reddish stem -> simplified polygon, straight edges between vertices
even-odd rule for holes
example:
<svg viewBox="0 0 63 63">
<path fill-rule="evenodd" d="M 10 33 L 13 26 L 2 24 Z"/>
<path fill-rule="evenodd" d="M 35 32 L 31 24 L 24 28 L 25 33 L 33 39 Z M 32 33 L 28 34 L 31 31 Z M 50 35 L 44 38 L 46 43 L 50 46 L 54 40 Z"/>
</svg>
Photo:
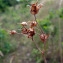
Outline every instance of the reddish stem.
<svg viewBox="0 0 63 63">
<path fill-rule="evenodd" d="M 44 42 L 44 63 L 47 63 L 46 56 L 45 57 L 46 52 L 45 49 L 46 51 L 45 46 L 46 48 L 46 42 Z"/>
<path fill-rule="evenodd" d="M 35 21 L 36 21 L 38 25 L 41 29 L 40 28 L 41 33 L 45 33 L 44 32 L 39 24 L 36 19 L 36 15 L 34 15 Z M 44 52 L 43 59 L 44 59 L 44 63 L 47 63 L 46 56 L 45 57 L 45 52 Z M 38 45 L 34 42 L 39 51 L 42 53 L 42 52 Z M 45 47 L 45 41 L 44 44 L 44 50 L 45 50 L 46 45 Z"/>
</svg>

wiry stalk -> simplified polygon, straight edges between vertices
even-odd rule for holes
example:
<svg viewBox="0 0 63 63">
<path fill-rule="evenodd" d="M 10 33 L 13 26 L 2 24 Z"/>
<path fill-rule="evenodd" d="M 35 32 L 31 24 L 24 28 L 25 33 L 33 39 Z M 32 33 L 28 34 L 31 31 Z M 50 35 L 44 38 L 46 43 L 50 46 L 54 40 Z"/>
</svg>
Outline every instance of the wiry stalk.
<svg viewBox="0 0 63 63">
<path fill-rule="evenodd" d="M 44 33 L 44 32 L 41 27 L 39 23 L 37 22 L 36 15 L 34 15 L 34 18 L 40 28 L 40 32 L 43 33 Z"/>
<path fill-rule="evenodd" d="M 46 48 L 46 42 L 44 42 L 44 59 L 44 63 L 47 63 L 46 56 L 45 57 L 46 51 L 45 50 L 46 50 L 45 46 Z"/>
<path fill-rule="evenodd" d="M 60 57 L 61 63 L 63 63 L 62 60 L 62 50 L 61 39 L 61 22 L 60 17 L 58 22 L 59 28 L 59 45 Z M 61 8 L 62 0 L 58 0 L 60 1 L 59 6 L 59 10 Z"/>
<path fill-rule="evenodd" d="M 33 41 L 33 42 L 39 51 L 42 52 L 42 51 L 35 41 Z"/>
<path fill-rule="evenodd" d="M 44 63 L 48 63 L 47 62 L 45 54 L 45 46 L 46 48 L 45 43 L 44 41 L 44 56 L 43 54 Z M 39 23 L 37 22 L 36 15 L 34 15 L 34 18 L 40 28 L 41 33 L 45 33 L 44 32 L 41 27 Z M 38 45 L 39 44 L 35 43 L 35 41 L 33 41 L 35 44 L 38 50 L 42 53 L 42 51 Z"/>
<path fill-rule="evenodd" d="M 42 51 L 35 41 L 33 41 L 33 42 L 37 48 L 39 52 L 40 50 L 40 52 L 42 55 Z M 46 51 L 44 51 L 43 60 L 44 58 L 44 63 L 47 63 L 46 56 L 45 57 L 45 52 Z M 45 50 L 45 43 L 44 44 L 44 50 Z"/>
</svg>

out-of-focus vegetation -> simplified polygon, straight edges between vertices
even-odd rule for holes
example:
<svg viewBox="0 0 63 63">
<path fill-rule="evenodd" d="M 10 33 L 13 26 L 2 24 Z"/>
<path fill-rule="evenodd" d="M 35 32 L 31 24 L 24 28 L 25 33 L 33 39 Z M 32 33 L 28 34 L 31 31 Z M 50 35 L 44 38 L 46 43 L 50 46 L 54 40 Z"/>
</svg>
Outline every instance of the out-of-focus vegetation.
<svg viewBox="0 0 63 63">
<path fill-rule="evenodd" d="M 57 24 L 55 26 L 52 21 L 52 20 L 57 19 L 58 19 L 58 18 L 62 20 L 63 19 L 63 15 L 62 12 L 63 14 L 63 9 L 61 8 L 60 10 L 56 10 L 54 14 L 54 12 L 50 12 L 49 15 L 42 20 L 38 20 L 39 25 L 40 25 L 45 32 L 45 33 L 50 34 L 50 38 L 49 39 L 46 43 L 46 50 L 47 54 L 46 55 L 46 59 L 48 63 L 59 63 L 60 62 L 59 57 L 60 59 L 59 55 L 59 52 L 58 51 L 59 47 L 57 47 L 58 45 L 57 46 L 58 42 L 58 36 L 59 34 L 58 29 L 59 31 Z M 33 48 L 32 55 L 35 59 L 36 61 L 36 63 L 44 63 L 43 59 L 40 52 L 35 48 L 34 50 Z M 40 45 L 41 49 L 43 49 L 43 43 L 42 45 L 41 41 L 38 41 L 41 43 L 37 43 Z M 63 42 L 61 43 L 62 44 L 63 44 Z M 55 49 L 56 51 L 53 50 Z M 54 42 L 54 43 L 53 44 L 53 42 Z M 50 47 L 50 48 L 49 49 L 49 47 Z M 55 47 L 56 47 L 57 48 L 55 48 Z M 52 51 L 51 52 L 51 50 L 52 50 Z M 63 51 L 62 50 L 62 52 L 63 52 Z M 63 56 L 63 53 L 62 54 Z M 55 57 L 55 58 L 54 59 L 54 57 Z M 62 46 L 63 46 L 63 45 L 62 45 Z"/>
<path fill-rule="evenodd" d="M 2 11 L 3 12 L 8 9 L 9 6 L 13 6 L 17 4 L 18 2 L 16 0 L 10 1 L 12 0 L 0 0 L 0 13 Z"/>
<path fill-rule="evenodd" d="M 7 54 L 13 50 L 14 50 L 14 48 L 12 44 L 11 44 L 9 39 L 10 37 L 6 30 L 0 28 L 0 52 L 1 50 L 3 54 L 6 55 Z"/>
<path fill-rule="evenodd" d="M 5 56 L 13 51 L 18 47 L 19 43 L 21 43 L 22 39 L 22 35 L 13 35 L 13 36 L 9 34 L 8 30 L 9 31 L 14 29 L 18 32 L 22 32 L 21 31 L 20 28 L 21 30 L 21 25 L 17 24 L 19 23 L 26 20 L 28 20 L 29 16 L 30 18 L 29 13 L 29 7 L 26 6 L 32 1 L 30 0 L 25 1 L 27 0 L 18 0 L 20 1 L 16 0 L 12 0 L 14 1 L 8 0 L 0 0 L 0 15 L 1 13 L 0 17 L 1 21 L 0 19 L 0 52 L 1 50 L 4 55 Z M 17 37 L 18 39 L 19 40 L 16 39 Z M 23 14 L 26 13 L 25 15 Z M 19 3 L 19 4 L 18 5 L 18 3 Z M 15 6 L 16 6 L 16 7 L 15 8 Z M 24 7 L 24 8 L 23 9 L 23 7 Z M 4 13 L 3 14 L 3 12 L 4 12 Z M 25 20 L 24 19 L 25 17 Z M 1 58 L 0 57 L 0 59 L 1 59 Z"/>
<path fill-rule="evenodd" d="M 46 17 L 42 20 L 38 20 L 40 26 L 41 26 L 45 33 L 50 34 L 53 36 L 57 33 L 57 26 L 55 26 L 52 22 L 53 19 L 58 18 L 56 17 L 60 15 L 58 13 L 58 15 L 52 11 L 50 11 L 48 16 Z"/>
<path fill-rule="evenodd" d="M 60 9 L 58 13 L 59 15 L 59 17 L 63 19 L 63 8 L 61 9 Z"/>
<path fill-rule="evenodd" d="M 15 35 L 13 36 L 8 34 L 7 30 L 13 30 L 14 29 L 18 31 L 18 32 L 22 32 L 18 29 L 21 29 L 21 25 L 19 25 L 17 24 L 23 21 L 33 20 L 34 18 L 32 20 L 32 16 L 31 18 L 29 7 L 26 6 L 31 3 L 32 0 L 12 0 L 14 1 L 10 0 L 0 0 L 0 13 L 1 11 L 0 18 L 0 50 L 4 53 L 2 54 L 6 55 L 13 51 L 17 48 L 19 44 L 21 44 L 22 41 L 23 43 L 22 35 Z M 58 39 L 59 41 L 58 36 L 59 32 L 58 31 L 58 23 L 57 25 L 58 21 L 58 18 L 60 18 L 60 20 L 63 20 L 63 8 L 62 8 L 59 10 L 54 11 L 52 9 L 47 16 L 43 18 L 41 17 L 43 19 L 38 19 L 38 18 L 37 16 L 37 20 L 40 25 L 45 32 L 45 33 L 50 34 L 50 38 L 49 39 L 46 43 L 46 49 L 47 55 L 46 53 L 47 59 L 49 62 L 50 63 L 57 63 L 61 62 L 57 59 L 59 58 L 58 49 L 59 48 L 58 45 Z M 31 54 L 32 54 L 32 56 L 36 62 L 34 63 L 43 63 L 43 59 L 40 52 L 35 48 L 34 48 Z M 37 40 L 39 40 L 38 43 L 43 50 L 43 45 L 39 39 L 35 38 Z M 62 42 L 62 49 L 63 47 L 63 40 Z M 61 25 L 63 24 L 62 22 Z M 34 47 L 36 46 L 31 46 Z M 5 13 L 2 13 L 3 12 Z"/>
<path fill-rule="evenodd" d="M 12 0 L 14 1 L 10 0 L 0 0 L 0 12 L 5 12 L 3 11 L 8 10 L 8 7 L 17 5 L 19 3 L 23 5 L 25 7 L 30 4 L 31 0 Z"/>
<path fill-rule="evenodd" d="M 24 8 L 25 7 L 30 4 L 32 0 L 20 0 L 21 4 L 23 4 Z"/>
</svg>

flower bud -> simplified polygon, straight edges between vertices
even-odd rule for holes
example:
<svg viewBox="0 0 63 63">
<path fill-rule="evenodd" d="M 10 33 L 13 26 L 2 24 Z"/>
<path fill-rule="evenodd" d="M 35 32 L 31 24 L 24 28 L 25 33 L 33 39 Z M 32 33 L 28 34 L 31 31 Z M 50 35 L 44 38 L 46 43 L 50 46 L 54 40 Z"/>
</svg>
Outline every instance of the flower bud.
<svg viewBox="0 0 63 63">
<path fill-rule="evenodd" d="M 9 34 L 13 35 L 17 33 L 16 30 L 13 30 L 9 32 L 11 33 Z"/>
<path fill-rule="evenodd" d="M 23 34 L 28 34 L 28 32 L 27 28 L 23 28 L 22 31 Z"/>
<path fill-rule="evenodd" d="M 44 42 L 48 39 L 49 35 L 43 34 L 41 34 L 40 37 L 40 39 Z"/>
<path fill-rule="evenodd" d="M 31 24 L 31 28 L 36 26 L 37 24 L 37 22 L 36 21 L 32 21 Z"/>
<path fill-rule="evenodd" d="M 35 32 L 33 28 L 29 28 L 28 33 L 28 38 L 32 38 L 33 41 L 33 37 L 35 34 Z"/>
</svg>

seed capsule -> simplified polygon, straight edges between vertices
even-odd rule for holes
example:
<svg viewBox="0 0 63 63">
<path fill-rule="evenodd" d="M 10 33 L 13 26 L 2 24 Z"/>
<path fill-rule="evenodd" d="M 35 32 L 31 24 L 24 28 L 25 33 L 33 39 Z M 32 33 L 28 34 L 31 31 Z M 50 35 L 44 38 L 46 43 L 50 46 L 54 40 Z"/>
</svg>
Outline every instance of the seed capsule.
<svg viewBox="0 0 63 63">
<path fill-rule="evenodd" d="M 23 28 L 22 31 L 23 34 L 28 34 L 28 29 L 27 28 Z"/>
<path fill-rule="evenodd" d="M 41 34 L 40 37 L 40 39 L 44 42 L 48 39 L 49 35 L 43 34 Z"/>
<path fill-rule="evenodd" d="M 38 6 L 36 3 L 32 4 L 31 5 L 31 12 L 30 10 L 31 14 L 36 15 L 42 6 L 42 4 L 38 4 Z"/>
<path fill-rule="evenodd" d="M 37 6 L 36 4 L 32 4 L 31 7 L 31 12 L 30 10 L 31 14 L 33 14 L 34 15 L 38 13 L 39 9 L 38 11 Z"/>
<path fill-rule="evenodd" d="M 29 28 L 28 33 L 28 38 L 32 38 L 33 41 L 33 37 L 35 34 L 35 32 L 33 28 Z"/>
<path fill-rule="evenodd" d="M 31 28 L 36 26 L 37 24 L 37 22 L 36 21 L 32 21 L 31 24 Z"/>
<path fill-rule="evenodd" d="M 11 33 L 9 34 L 13 35 L 17 33 L 16 30 L 13 30 L 9 32 Z"/>
</svg>

